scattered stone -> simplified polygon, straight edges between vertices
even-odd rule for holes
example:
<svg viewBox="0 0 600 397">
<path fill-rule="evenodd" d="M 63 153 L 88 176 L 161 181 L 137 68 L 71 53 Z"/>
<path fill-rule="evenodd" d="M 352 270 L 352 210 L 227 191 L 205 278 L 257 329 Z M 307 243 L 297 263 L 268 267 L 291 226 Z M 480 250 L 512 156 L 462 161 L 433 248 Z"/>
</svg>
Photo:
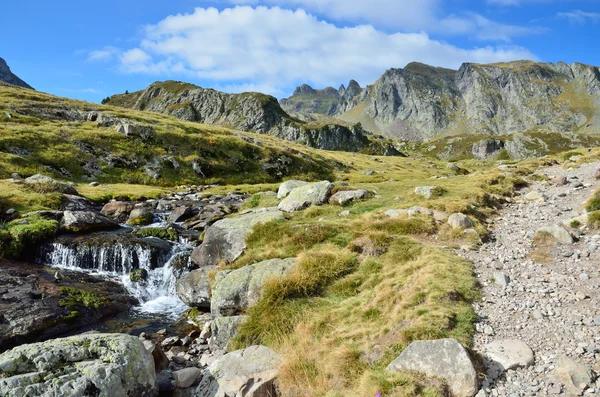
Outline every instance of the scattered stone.
<svg viewBox="0 0 600 397">
<path fill-rule="evenodd" d="M 451 215 L 448 219 L 448 223 L 451 227 L 455 229 L 464 230 L 472 228 L 474 225 L 473 221 L 467 216 L 461 213 L 456 213 Z"/>
<path fill-rule="evenodd" d="M 377 172 L 373 170 L 365 170 L 364 172 L 363 170 L 363 174 L 368 176 L 372 176 L 376 174 L 377 174 Z"/>
<path fill-rule="evenodd" d="M 366 190 L 362 189 L 357 190 L 340 191 L 332 195 L 329 199 L 329 203 L 332 204 L 344 205 L 352 201 L 366 198 L 370 194 Z"/>
<path fill-rule="evenodd" d="M 557 382 L 561 383 L 565 387 L 565 391 L 571 395 L 580 395 L 585 389 L 593 384 L 594 378 L 593 372 L 589 366 L 576 362 L 566 357 L 560 357 L 557 362 L 556 367 L 551 375 Z"/>
<path fill-rule="evenodd" d="M 150 225 L 153 221 L 153 215 L 151 211 L 147 208 L 143 207 L 138 207 L 133 209 L 129 215 L 129 220 L 128 218 L 127 224 L 132 225 Z"/>
<path fill-rule="evenodd" d="M 505 274 L 500 272 L 498 272 L 494 274 L 494 278 L 495 284 L 500 286 L 504 286 L 504 287 L 508 285 L 510 281 L 510 277 Z"/>
<path fill-rule="evenodd" d="M 188 206 L 180 206 L 175 209 L 168 217 L 168 221 L 172 223 L 183 222 L 195 215 L 195 212 L 193 208 Z"/>
<path fill-rule="evenodd" d="M 135 204 L 131 202 L 117 201 L 113 201 L 104 205 L 101 211 L 103 215 L 110 217 L 114 219 L 125 220 L 134 208 Z"/>
<path fill-rule="evenodd" d="M 525 198 L 530 201 L 543 201 L 547 199 L 543 194 L 537 191 L 533 191 L 526 194 Z"/>
<path fill-rule="evenodd" d="M 172 375 L 174 379 L 175 386 L 181 388 L 187 388 L 191 386 L 199 379 L 203 372 L 199 368 L 193 367 L 189 367 L 173 372 Z"/>
<path fill-rule="evenodd" d="M 443 193 L 443 189 L 439 187 L 435 186 L 418 186 L 420 187 L 416 187 L 414 191 L 416 195 L 420 196 L 426 199 L 430 199 L 433 197 L 441 196 Z"/>
<path fill-rule="evenodd" d="M 312 183 L 293 189 L 279 204 L 278 208 L 283 211 L 288 212 L 293 212 L 301 210 L 314 205 L 321 205 L 326 203 L 330 196 L 334 185 L 328 181 L 322 181 L 320 182 Z"/>
<path fill-rule="evenodd" d="M 421 372 L 430 377 L 438 377 L 444 379 L 448 384 L 450 390 L 454 395 L 467 397 L 474 396 L 478 389 L 477 378 L 477 374 L 472 362 L 465 348 L 456 339 L 440 339 L 442 340 L 420 341 L 414 341 L 388 366 L 388 370 L 393 371 L 414 371 Z"/>
<path fill-rule="evenodd" d="M 96 187 L 100 185 L 100 183 L 95 181 L 88 184 L 90 185 L 88 186 L 92 187 Z"/>
<path fill-rule="evenodd" d="M 541 234 L 546 233 L 550 235 L 555 238 L 559 242 L 565 244 L 574 244 L 575 240 L 574 236 L 562 225 L 557 224 L 550 227 L 544 227 L 537 230 L 536 234 Z"/>
<path fill-rule="evenodd" d="M 64 211 L 62 218 L 60 222 L 60 227 L 63 232 L 70 233 L 86 233 L 98 231 L 113 230 L 119 228 L 119 224 L 113 220 L 99 213 L 91 211 Z"/>
<path fill-rule="evenodd" d="M 498 363 L 504 371 L 515 369 L 521 367 L 530 367 L 534 362 L 534 354 L 530 347 L 525 343 L 519 340 L 499 340 L 491 343 L 486 346 L 486 355 L 494 362 Z"/>
<path fill-rule="evenodd" d="M 308 182 L 301 181 L 297 180 L 291 180 L 284 182 L 280 185 L 277 193 L 277 197 L 278 199 L 282 199 L 288 196 L 291 191 L 296 188 L 308 185 Z"/>
</svg>

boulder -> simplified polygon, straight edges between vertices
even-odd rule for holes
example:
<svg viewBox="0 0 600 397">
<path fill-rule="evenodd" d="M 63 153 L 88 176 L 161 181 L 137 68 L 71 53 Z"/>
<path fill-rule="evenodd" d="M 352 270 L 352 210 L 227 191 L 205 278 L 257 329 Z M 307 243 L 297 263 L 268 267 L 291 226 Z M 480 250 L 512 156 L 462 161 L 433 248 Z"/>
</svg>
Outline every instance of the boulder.
<svg viewBox="0 0 600 397">
<path fill-rule="evenodd" d="M 97 231 L 102 231 L 113 230 L 119 228 L 119 224 L 113 220 L 97 212 L 89 211 L 64 211 L 63 216 L 60 223 L 60 227 L 63 232 L 72 233 L 85 233 Z"/>
<path fill-rule="evenodd" d="M 190 367 L 175 371 L 172 373 L 173 379 L 174 377 L 175 386 L 179 388 L 187 388 L 193 385 L 196 381 L 202 375 L 202 371 L 198 368 L 194 367 Z"/>
<path fill-rule="evenodd" d="M 545 195 L 540 192 L 536 191 L 532 191 L 525 195 L 525 198 L 530 201 L 541 201 L 539 202 L 545 201 L 546 198 Z"/>
<path fill-rule="evenodd" d="M 77 190 L 70 184 L 66 182 L 61 182 L 54 179 L 48 176 L 40 174 L 36 174 L 32 176 L 25 179 L 25 183 L 33 185 L 39 185 L 42 192 L 46 192 L 50 190 L 66 194 L 74 195 L 78 195 Z"/>
<path fill-rule="evenodd" d="M 307 182 L 296 180 L 290 180 L 284 182 L 280 185 L 277 193 L 277 197 L 278 199 L 282 199 L 288 196 L 291 191 L 296 188 L 307 185 L 309 183 Z"/>
<path fill-rule="evenodd" d="M 504 148 L 504 142 L 494 139 L 483 139 L 476 143 L 472 145 L 472 154 L 475 158 L 482 159 L 486 159 L 496 155 Z"/>
<path fill-rule="evenodd" d="M 125 220 L 134 208 L 136 204 L 132 202 L 116 201 L 106 203 L 100 212 L 104 215 L 110 217 L 114 219 Z"/>
<path fill-rule="evenodd" d="M 142 340 L 145 347 L 152 356 L 153 360 L 154 360 L 155 372 L 159 373 L 160 372 L 167 369 L 169 366 L 169 360 L 160 345 L 150 340 Z"/>
<path fill-rule="evenodd" d="M 472 397 L 478 390 L 477 373 L 471 360 L 465 348 L 455 339 L 440 339 L 442 340 L 419 341 L 412 342 L 387 368 L 391 371 L 415 371 L 423 373 L 427 376 L 441 378 L 446 381 L 451 392 L 458 397 Z"/>
<path fill-rule="evenodd" d="M 322 181 L 320 182 L 312 183 L 293 189 L 279 204 L 278 208 L 283 211 L 288 212 L 293 212 L 307 208 L 314 205 L 321 205 L 326 203 L 330 196 L 334 185 L 328 181 Z"/>
<path fill-rule="evenodd" d="M 497 364 L 505 371 L 515 369 L 521 367 L 528 367 L 534 363 L 534 354 L 530 347 L 525 343 L 519 340 L 497 340 L 499 341 L 494 341 L 487 345 L 485 349 L 487 357 L 493 362 Z"/>
<path fill-rule="evenodd" d="M 151 126 L 142 125 L 131 123 L 121 123 L 115 126 L 115 130 L 120 133 L 126 136 L 138 136 L 144 139 L 148 139 L 152 137 L 153 130 Z"/>
<path fill-rule="evenodd" d="M 474 227 L 474 223 L 469 217 L 464 214 L 460 213 L 453 213 L 448 219 L 448 223 L 453 229 L 457 229 L 464 230 Z"/>
<path fill-rule="evenodd" d="M 184 222 L 185 221 L 193 216 L 194 216 L 195 212 L 193 208 L 188 206 L 181 206 L 176 208 L 175 209 L 168 217 L 168 221 L 172 223 L 180 222 Z"/>
<path fill-rule="evenodd" d="M 551 377 L 557 382 L 562 383 L 568 395 L 575 396 L 581 395 L 582 393 L 587 387 L 592 386 L 594 379 L 594 375 L 591 368 L 588 366 L 574 361 L 566 357 L 560 357 L 557 362 Z"/>
<path fill-rule="evenodd" d="M 217 221 L 206 230 L 205 237 L 202 244 L 194 250 L 191 257 L 193 262 L 201 266 L 214 266 L 221 262 L 232 262 L 242 255 L 246 247 L 245 239 L 251 232 L 254 226 L 261 223 L 266 223 L 271 221 L 284 219 L 283 213 L 275 208 L 267 208 L 263 209 L 255 210 L 242 215 L 228 218 Z"/>
<path fill-rule="evenodd" d="M 276 397 L 281 395 L 278 389 L 277 380 L 279 370 L 283 363 L 282 355 L 264 346 L 252 346 L 245 349 L 232 352 L 220 357 L 209 366 L 195 392 L 194 397 L 239 396 L 250 397 Z"/>
<path fill-rule="evenodd" d="M 227 270 L 217 273 L 212 291 L 211 311 L 214 316 L 231 316 L 240 314 L 247 308 L 251 306 L 259 300 L 261 295 L 263 285 L 269 278 L 283 275 L 289 271 L 293 266 L 295 262 L 294 258 L 276 259 L 268 260 L 252 265 L 245 266 L 239 269 L 229 271 Z"/>
<path fill-rule="evenodd" d="M 158 395 L 158 390 L 153 358 L 138 338 L 132 336 L 119 334 L 88 334 L 38 343 L 22 345 L 0 355 L 0 395 L 9 397 L 34 396 L 49 396 L 76 397 L 93 395 L 100 397 L 128 396 L 133 397 L 150 397 Z"/>
<path fill-rule="evenodd" d="M 443 193 L 443 189 L 439 187 L 435 186 L 418 186 L 420 187 L 416 187 L 414 191 L 416 195 L 423 197 L 423 198 L 428 199 L 441 195 Z"/>
<path fill-rule="evenodd" d="M 176 284 L 176 292 L 178 297 L 187 305 L 191 307 L 195 307 L 204 309 L 208 309 L 211 307 L 210 286 L 209 272 L 218 270 L 218 266 L 203 266 L 202 268 L 191 271 L 179 279 Z"/>
<path fill-rule="evenodd" d="M 329 199 L 329 203 L 332 204 L 344 205 L 352 201 L 365 198 L 369 195 L 368 191 L 363 189 L 358 190 L 340 191 L 332 195 Z"/>
<path fill-rule="evenodd" d="M 230 340 L 235 337 L 241 324 L 247 321 L 248 317 L 246 316 L 232 316 L 228 317 L 220 317 L 211 322 L 211 336 L 209 340 L 209 347 L 212 352 L 218 355 L 223 353 L 228 350 Z"/>
<path fill-rule="evenodd" d="M 62 203 L 60 209 L 64 211 L 64 210 L 75 211 L 95 211 L 96 207 L 91 201 L 83 197 L 75 195 L 68 194 L 64 194 Z"/>
<path fill-rule="evenodd" d="M 553 178 L 552 177 L 551 182 L 554 184 L 559 186 L 563 186 L 568 184 L 568 180 L 566 176 L 557 176 Z"/>
<path fill-rule="evenodd" d="M 536 235 L 539 235 L 545 233 L 549 234 L 559 242 L 565 244 L 573 244 L 575 241 L 575 237 L 563 226 L 558 224 L 548 227 L 544 227 L 537 230 Z"/>
<path fill-rule="evenodd" d="M 153 216 L 152 212 L 148 209 L 144 207 L 137 207 L 132 210 L 127 221 L 127 225 L 147 225 L 153 223 Z"/>
</svg>

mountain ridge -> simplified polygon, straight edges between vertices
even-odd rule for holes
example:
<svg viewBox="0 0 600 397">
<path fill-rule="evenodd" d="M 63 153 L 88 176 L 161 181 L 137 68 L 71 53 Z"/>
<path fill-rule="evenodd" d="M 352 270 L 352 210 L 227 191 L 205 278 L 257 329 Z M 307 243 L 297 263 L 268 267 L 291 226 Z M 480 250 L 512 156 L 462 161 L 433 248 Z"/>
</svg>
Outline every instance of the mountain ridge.
<svg viewBox="0 0 600 397">
<path fill-rule="evenodd" d="M 33 89 L 32 87 L 13 73 L 7 63 L 4 59 L 0 57 L 0 81 L 17 86 L 24 88 Z"/>
</svg>

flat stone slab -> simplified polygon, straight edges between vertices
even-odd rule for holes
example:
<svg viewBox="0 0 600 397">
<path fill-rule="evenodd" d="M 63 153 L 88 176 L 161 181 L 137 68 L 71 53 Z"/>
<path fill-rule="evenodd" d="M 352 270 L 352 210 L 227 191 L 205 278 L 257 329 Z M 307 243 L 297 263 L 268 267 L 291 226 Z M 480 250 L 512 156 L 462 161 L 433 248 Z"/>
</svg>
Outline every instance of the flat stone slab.
<svg viewBox="0 0 600 397">
<path fill-rule="evenodd" d="M 534 353 L 527 344 L 519 340 L 507 340 L 496 340 L 486 346 L 486 354 L 488 358 L 497 363 L 505 370 L 509 370 L 521 367 L 528 367 L 533 364 L 535 360 Z"/>
</svg>

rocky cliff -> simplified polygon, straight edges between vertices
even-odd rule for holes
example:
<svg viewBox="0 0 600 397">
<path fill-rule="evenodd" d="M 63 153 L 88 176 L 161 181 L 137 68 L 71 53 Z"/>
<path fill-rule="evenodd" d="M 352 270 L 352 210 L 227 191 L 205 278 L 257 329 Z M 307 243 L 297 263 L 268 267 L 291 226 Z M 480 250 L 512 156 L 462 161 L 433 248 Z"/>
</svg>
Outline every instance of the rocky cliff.
<svg viewBox="0 0 600 397">
<path fill-rule="evenodd" d="M 362 89 L 354 87 L 351 92 L 343 87 L 339 90 L 315 90 L 308 86 L 296 91 L 292 97 L 281 101 L 284 110 L 315 115 L 334 117 L 350 122 L 360 122 L 367 130 L 403 139 L 417 141 L 429 140 L 443 134 L 467 134 L 508 135 L 527 132 L 595 132 L 600 126 L 600 68 L 576 63 L 569 65 L 561 62 L 556 64 L 525 61 L 507 63 L 485 64 L 464 63 L 458 71 L 414 63 L 409 64 L 403 69 L 389 69 L 374 84 Z M 318 105 L 323 98 L 327 91 L 327 110 Z"/>
<path fill-rule="evenodd" d="M 2 58 L 0 58 L 0 82 L 3 82 L 25 88 L 34 89 L 24 81 L 14 74 L 12 72 L 5 60 Z"/>
<path fill-rule="evenodd" d="M 290 141 L 302 143 L 315 148 L 330 150 L 359 151 L 369 147 L 373 142 L 365 131 L 359 125 L 318 123 L 308 124 L 292 117 L 282 109 L 276 98 L 259 93 L 228 94 L 210 89 L 201 88 L 190 84 L 172 81 L 154 83 L 145 90 L 111 97 L 107 104 L 135 109 L 168 114 L 184 120 L 226 127 L 244 131 L 250 131 L 273 136 Z M 304 88 L 300 87 L 297 91 L 301 95 Z"/>
</svg>

